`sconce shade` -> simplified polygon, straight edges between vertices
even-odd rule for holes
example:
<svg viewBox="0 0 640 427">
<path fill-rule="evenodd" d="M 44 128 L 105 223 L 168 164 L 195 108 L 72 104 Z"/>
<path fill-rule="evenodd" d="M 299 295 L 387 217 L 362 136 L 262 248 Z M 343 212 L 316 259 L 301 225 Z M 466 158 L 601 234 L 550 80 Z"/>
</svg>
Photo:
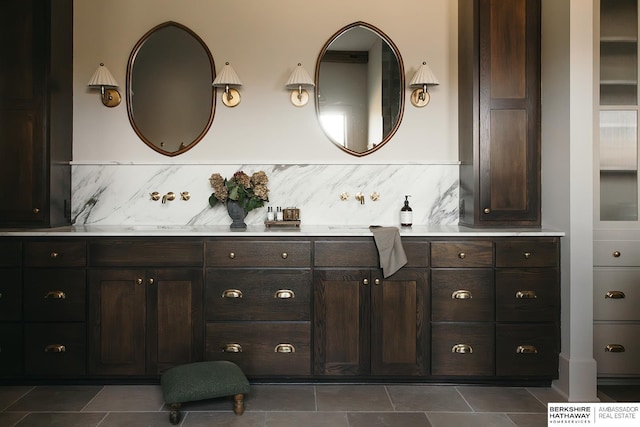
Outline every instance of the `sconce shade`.
<svg viewBox="0 0 640 427">
<path fill-rule="evenodd" d="M 88 84 L 89 87 L 117 87 L 118 83 L 117 82 L 108 69 L 102 62 L 96 70 L 89 81 Z"/>
<path fill-rule="evenodd" d="M 213 86 L 217 87 L 236 86 L 241 86 L 242 84 L 238 76 L 234 70 L 227 61 L 220 72 L 216 76 L 213 82 Z"/>
<path fill-rule="evenodd" d="M 439 85 L 439 82 L 427 64 L 424 61 L 411 80 L 410 85 L 411 88 L 416 88 L 421 87 L 424 85 Z"/>
<path fill-rule="evenodd" d="M 304 68 L 301 63 L 298 63 L 294 70 L 287 81 L 286 86 L 289 89 L 298 89 L 299 86 L 315 86 L 313 81 L 308 73 Z"/>
</svg>

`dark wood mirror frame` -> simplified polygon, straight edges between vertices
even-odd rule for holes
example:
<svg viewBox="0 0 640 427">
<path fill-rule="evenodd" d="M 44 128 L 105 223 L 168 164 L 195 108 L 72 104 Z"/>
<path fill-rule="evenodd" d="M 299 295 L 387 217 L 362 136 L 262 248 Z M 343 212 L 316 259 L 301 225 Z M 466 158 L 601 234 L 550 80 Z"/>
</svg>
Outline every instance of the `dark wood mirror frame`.
<svg viewBox="0 0 640 427">
<path fill-rule="evenodd" d="M 216 90 L 211 84 L 215 77 L 215 64 L 211 53 L 204 41 L 194 32 L 184 25 L 171 21 L 156 26 L 143 35 L 133 48 L 128 61 L 126 81 L 126 91 L 127 111 L 130 123 L 136 133 L 145 144 L 157 152 L 167 156 L 175 156 L 183 153 L 194 147 L 204 136 L 210 128 L 214 117 L 216 102 Z M 209 67 L 202 67 L 197 72 L 198 79 L 186 78 L 184 85 L 190 85 L 187 89 L 193 89 L 191 93 L 196 93 L 202 97 L 198 102 L 198 111 L 191 115 L 187 114 L 185 105 L 178 105 L 176 93 L 171 94 L 170 89 L 180 88 L 180 82 L 176 79 L 181 66 L 188 67 L 190 61 L 184 61 L 179 58 L 162 57 L 160 61 L 170 61 L 173 67 L 172 74 L 153 88 L 152 94 L 155 98 L 146 101 L 146 105 L 151 105 L 155 108 L 171 106 L 173 110 L 162 109 L 153 113 L 164 113 L 160 118 L 157 114 L 142 114 L 133 107 L 136 103 L 133 86 L 135 63 L 141 56 L 141 51 L 153 36 L 166 29 L 177 30 L 181 35 L 188 35 L 189 49 L 178 49 L 178 52 L 192 50 L 197 51 L 197 57 L 193 61 L 199 65 L 205 64 Z M 170 126 L 172 132 L 177 131 L 179 142 L 173 141 L 174 149 L 165 149 L 164 137 L 155 136 L 156 129 L 151 129 L 165 123 Z M 182 129 L 178 128 L 174 119 L 183 113 L 183 122 L 192 122 Z M 191 101 L 194 97 L 186 93 L 179 93 Z M 193 80 L 197 80 L 197 87 L 193 88 Z M 153 78 L 157 78 L 159 73 L 153 73 Z M 149 67 L 157 64 L 145 64 Z M 138 81 L 145 81 L 141 77 Z M 151 93 L 148 88 L 146 94 Z"/>
</svg>

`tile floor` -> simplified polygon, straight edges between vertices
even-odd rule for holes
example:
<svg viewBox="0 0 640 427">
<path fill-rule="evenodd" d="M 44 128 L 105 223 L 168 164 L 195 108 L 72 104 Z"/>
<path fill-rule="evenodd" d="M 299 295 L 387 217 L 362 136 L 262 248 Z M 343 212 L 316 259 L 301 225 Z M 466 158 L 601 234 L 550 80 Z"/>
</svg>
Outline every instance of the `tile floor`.
<svg viewBox="0 0 640 427">
<path fill-rule="evenodd" d="M 418 427 L 467 426 L 482 427 L 547 426 L 546 403 L 563 401 L 551 388 L 500 387 L 402 384 L 396 385 L 254 384 L 245 400 L 245 414 L 237 417 L 232 413 L 232 400 L 224 398 L 184 404 L 180 427 L 207 426 L 270 427 L 374 427 L 381 426 Z M 105 427 L 171 426 L 160 387 L 155 385 L 83 386 L 0 386 L 0 426 L 53 426 L 76 427 L 92 426 Z"/>
</svg>

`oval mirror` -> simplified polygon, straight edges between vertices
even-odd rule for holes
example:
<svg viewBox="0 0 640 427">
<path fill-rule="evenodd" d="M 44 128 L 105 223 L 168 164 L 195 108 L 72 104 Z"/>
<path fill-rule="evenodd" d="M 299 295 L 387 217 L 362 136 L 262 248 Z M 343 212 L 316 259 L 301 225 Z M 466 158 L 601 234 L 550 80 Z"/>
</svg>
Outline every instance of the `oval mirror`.
<svg viewBox="0 0 640 427">
<path fill-rule="evenodd" d="M 316 97 L 316 112 L 321 127 L 329 139 L 340 148 L 352 155 L 363 156 L 377 150 L 390 140 L 397 130 L 402 119 L 404 104 L 404 70 L 400 53 L 392 41 L 377 28 L 364 22 L 356 22 L 341 29 L 329 39 L 322 49 L 317 60 L 315 76 L 317 92 Z"/>
<path fill-rule="evenodd" d="M 130 55 L 127 68 L 126 87 L 127 110 L 130 122 L 137 135 L 151 148 L 164 155 L 173 156 L 183 153 L 197 144 L 204 136 L 210 127 L 213 120 L 215 109 L 215 89 L 211 86 L 215 75 L 215 67 L 212 55 L 203 41 L 190 29 L 175 22 L 166 22 L 155 27 L 148 32 L 137 42 Z"/>
</svg>

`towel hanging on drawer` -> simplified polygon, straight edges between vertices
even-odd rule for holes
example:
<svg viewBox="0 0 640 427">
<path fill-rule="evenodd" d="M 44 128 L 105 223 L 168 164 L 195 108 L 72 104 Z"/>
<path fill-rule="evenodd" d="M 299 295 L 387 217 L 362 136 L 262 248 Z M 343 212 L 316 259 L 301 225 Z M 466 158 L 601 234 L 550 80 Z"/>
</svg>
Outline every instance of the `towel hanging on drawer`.
<svg viewBox="0 0 640 427">
<path fill-rule="evenodd" d="M 373 234 L 376 245 L 378 250 L 380 265 L 383 271 L 384 278 L 391 276 L 407 263 L 407 258 L 401 240 L 398 227 L 389 227 L 371 226 L 369 228 Z"/>
</svg>

